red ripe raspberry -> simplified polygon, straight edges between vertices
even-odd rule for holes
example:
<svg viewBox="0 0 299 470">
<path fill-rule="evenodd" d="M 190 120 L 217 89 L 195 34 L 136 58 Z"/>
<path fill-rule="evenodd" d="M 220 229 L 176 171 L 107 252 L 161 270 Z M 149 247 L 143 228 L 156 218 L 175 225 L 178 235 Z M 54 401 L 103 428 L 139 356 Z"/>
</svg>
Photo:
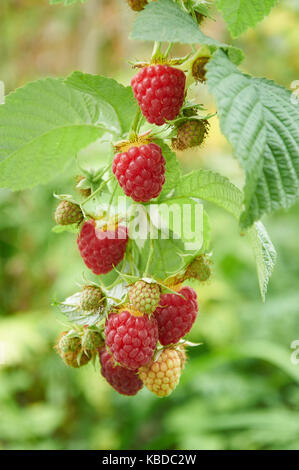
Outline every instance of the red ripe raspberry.
<svg viewBox="0 0 299 470">
<path fill-rule="evenodd" d="M 91 269 L 94 273 L 98 275 L 107 273 L 120 263 L 124 256 L 128 239 L 127 227 L 123 226 L 119 226 L 113 230 L 101 230 L 97 229 L 94 220 L 89 220 L 84 223 L 80 234 L 78 235 L 77 242 L 80 253 L 87 267 Z"/>
<path fill-rule="evenodd" d="M 137 371 L 129 370 L 125 368 L 115 364 L 112 357 L 107 350 L 103 348 L 100 350 L 99 354 L 101 366 L 101 371 L 102 375 L 107 381 L 118 393 L 131 396 L 136 395 L 139 390 L 144 386 L 137 374 Z"/>
<path fill-rule="evenodd" d="M 184 101 L 184 94 L 186 78 L 183 72 L 167 65 L 152 65 L 141 69 L 136 76 L 134 76 L 131 82 L 134 94 L 137 100 L 143 114 L 149 123 L 160 126 L 164 124 L 166 120 L 174 120 L 179 113 Z"/>
<path fill-rule="evenodd" d="M 119 363 L 123 366 L 129 369 L 136 370 L 141 366 L 145 365 L 152 359 L 158 339 L 158 328 L 156 319 L 154 317 L 150 318 L 146 315 L 142 316 L 132 316 L 129 311 L 124 310 L 118 314 L 110 314 L 107 321 L 105 330 L 106 340 L 106 344 L 109 348 L 115 361 Z"/>
<path fill-rule="evenodd" d="M 176 343 L 189 332 L 197 316 L 198 311 L 197 296 L 195 291 L 189 287 L 183 287 L 178 293 L 181 295 L 171 294 L 162 294 L 160 301 L 160 306 L 156 309 L 155 314 L 158 323 L 159 335 L 159 339 L 162 345 L 166 345 Z"/>
<path fill-rule="evenodd" d="M 126 195 L 138 202 L 146 202 L 157 197 L 160 193 L 165 180 L 165 161 L 161 149 L 157 144 L 151 143 L 137 147 L 131 147 L 126 153 L 119 153 L 115 155 L 112 167 L 113 172 L 118 180 Z"/>
</svg>

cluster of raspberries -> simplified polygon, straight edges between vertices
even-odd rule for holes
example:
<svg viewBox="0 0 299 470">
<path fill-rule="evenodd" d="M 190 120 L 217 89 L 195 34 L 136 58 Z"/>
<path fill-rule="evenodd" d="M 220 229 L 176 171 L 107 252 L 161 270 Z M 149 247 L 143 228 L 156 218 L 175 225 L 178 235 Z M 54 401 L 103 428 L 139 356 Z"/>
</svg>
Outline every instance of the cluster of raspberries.
<svg viewBox="0 0 299 470">
<path fill-rule="evenodd" d="M 150 391 L 160 397 L 168 396 L 178 384 L 183 366 L 186 360 L 184 348 L 179 342 L 190 330 L 197 316 L 198 308 L 196 291 L 189 287 L 183 287 L 175 293 L 161 293 L 160 286 L 155 283 L 150 283 L 140 280 L 129 288 L 129 304 L 115 312 L 111 312 L 106 320 L 105 331 L 105 345 L 100 351 L 101 372 L 111 386 L 121 394 L 134 395 L 145 385 Z"/>
<path fill-rule="evenodd" d="M 66 365 L 76 368 L 83 366 L 99 354 L 101 374 L 114 389 L 121 394 L 128 395 L 135 395 L 144 385 L 152 392 L 160 397 L 166 397 L 173 391 L 179 382 L 182 369 L 186 361 L 184 343 L 180 341 L 190 330 L 197 316 L 198 310 L 197 297 L 195 291 L 189 287 L 184 287 L 173 293 L 162 293 L 159 284 L 146 282 L 141 279 L 129 287 L 128 294 L 128 303 L 116 311 L 111 311 L 106 320 L 104 329 L 84 327 L 82 331 L 72 330 L 61 334 L 56 345 L 56 349 Z M 104 310 L 106 303 L 106 299 L 100 288 L 93 285 L 83 287 L 80 296 L 80 306 L 86 313 L 92 313 Z"/>
<path fill-rule="evenodd" d="M 190 287 L 180 287 L 182 281 L 189 278 L 206 277 L 210 266 L 201 259 L 197 259 L 196 269 L 179 279 L 174 290 L 162 291 L 159 283 L 140 280 L 129 286 L 126 302 L 121 306 L 107 312 L 107 304 L 105 296 L 99 286 L 89 285 L 84 287 L 80 295 L 80 309 L 86 314 L 107 314 L 104 328 L 100 327 L 78 329 L 62 333 L 55 347 L 65 363 L 72 367 L 81 367 L 99 355 L 101 374 L 116 391 L 125 395 L 135 395 L 144 385 L 152 392 L 160 397 L 168 396 L 178 384 L 186 359 L 183 337 L 189 332 L 198 314 L 197 293 Z M 113 270 L 124 258 L 129 239 L 127 228 L 121 221 L 111 222 L 102 222 L 91 219 L 87 220 L 81 206 L 73 201 L 64 199 L 60 202 L 55 214 L 56 223 L 60 225 L 77 224 L 80 228 L 77 240 L 79 251 L 87 267 L 96 275 L 106 274 Z M 124 193 L 135 201 L 145 203 L 159 197 L 165 183 L 166 163 L 161 147 L 147 136 L 138 136 L 130 132 L 129 141 L 116 145 L 116 152 L 112 165 L 112 171 Z M 160 126 L 174 120 L 180 113 L 185 97 L 186 76 L 182 71 L 165 64 L 154 64 L 142 68 L 132 80 L 132 89 L 141 111 L 149 123 Z M 196 119 L 186 120 L 177 129 L 177 136 L 172 145 L 180 150 L 197 145 L 203 140 L 207 126 Z M 142 0 L 135 0 L 128 2 L 137 10 L 141 10 L 147 2 Z M 85 187 L 80 177 L 79 182 L 81 194 L 91 198 L 90 189 Z M 202 265 L 207 266 L 204 272 Z"/>
</svg>

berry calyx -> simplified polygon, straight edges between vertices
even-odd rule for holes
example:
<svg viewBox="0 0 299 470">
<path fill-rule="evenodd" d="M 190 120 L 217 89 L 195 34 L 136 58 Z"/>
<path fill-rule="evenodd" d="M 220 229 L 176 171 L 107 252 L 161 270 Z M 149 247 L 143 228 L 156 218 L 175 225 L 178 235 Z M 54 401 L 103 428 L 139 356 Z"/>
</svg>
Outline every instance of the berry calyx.
<svg viewBox="0 0 299 470">
<path fill-rule="evenodd" d="M 171 394 L 178 384 L 181 376 L 182 365 L 180 357 L 178 353 L 175 349 L 164 349 L 155 362 L 151 361 L 148 365 L 144 366 L 139 369 L 139 376 L 146 387 L 153 393 L 159 397 L 165 397 Z"/>
<path fill-rule="evenodd" d="M 130 370 L 116 364 L 111 355 L 105 348 L 102 348 L 99 353 L 100 362 L 101 366 L 101 374 L 114 389 L 119 393 L 125 395 L 132 396 L 137 394 L 139 390 L 143 387 L 143 383 L 138 376 L 136 371 Z"/>
<path fill-rule="evenodd" d="M 147 202 L 152 199 L 158 197 L 165 181 L 165 160 L 162 154 L 161 148 L 156 143 L 150 143 L 145 145 L 130 147 L 128 151 L 116 154 L 113 161 L 112 169 L 117 179 L 125 194 L 137 202 Z"/>
<path fill-rule="evenodd" d="M 86 329 L 82 337 L 82 349 L 88 353 L 93 354 L 101 347 L 104 345 L 104 341 L 102 336 L 98 331 L 90 329 Z"/>
<path fill-rule="evenodd" d="M 177 137 L 172 140 L 172 145 L 174 149 L 181 150 L 185 150 L 193 147 L 200 146 L 203 142 L 208 132 L 209 125 L 208 121 L 204 120 L 192 119 L 187 121 L 186 121 L 179 125 L 177 131 Z"/>
<path fill-rule="evenodd" d="M 205 282 L 210 278 L 211 274 L 211 262 L 208 256 L 204 255 L 200 255 L 200 256 L 194 259 L 188 266 L 186 270 L 186 272 L 184 276 L 185 279 L 195 279 L 201 282 Z"/>
<path fill-rule="evenodd" d="M 66 200 L 62 200 L 59 204 L 56 209 L 54 219 L 55 217 L 55 222 L 60 225 L 70 225 L 76 223 L 80 223 L 83 219 L 83 214 L 81 209 L 79 205 Z"/>
<path fill-rule="evenodd" d="M 144 8 L 148 3 L 148 1 L 146 0 L 127 0 L 128 5 L 130 6 L 133 11 L 137 11 L 138 12 L 144 9 Z"/>
<path fill-rule="evenodd" d="M 186 77 L 182 71 L 173 67 L 158 64 L 142 68 L 133 78 L 131 82 L 133 91 L 143 114 L 149 123 L 159 126 L 165 124 L 166 120 L 170 121 L 176 118 L 179 113 L 184 101 Z"/>
<path fill-rule="evenodd" d="M 197 316 L 198 311 L 197 296 L 196 292 L 191 288 L 186 286 L 179 290 L 178 294 L 180 295 L 170 293 L 161 295 L 160 304 L 157 308 L 154 314 L 158 322 L 159 340 L 163 346 L 176 343 L 191 330 L 193 324 Z"/>
<path fill-rule="evenodd" d="M 105 307 L 105 298 L 102 291 L 99 287 L 92 285 L 87 285 L 82 289 L 80 297 L 80 306 L 83 311 L 92 313 L 95 312 L 102 312 Z"/>
<path fill-rule="evenodd" d="M 106 343 L 112 354 L 115 361 L 119 363 L 126 368 L 134 370 L 146 364 L 152 359 L 158 340 L 158 328 L 156 319 L 154 317 L 150 318 L 146 315 L 140 316 L 134 316 L 127 310 L 123 310 L 119 313 L 110 314 L 107 320 L 105 329 Z"/>
<path fill-rule="evenodd" d="M 159 303 L 161 294 L 161 290 L 159 285 L 155 283 L 150 283 L 140 280 L 130 287 L 128 295 L 129 295 L 130 304 L 131 304 L 133 308 L 145 314 L 150 314 L 154 312 L 157 307 Z"/>
<path fill-rule="evenodd" d="M 94 220 L 89 220 L 83 224 L 80 234 L 78 235 L 77 242 L 80 253 L 87 267 L 93 271 L 97 275 L 108 273 L 122 261 L 125 253 L 128 240 L 128 234 L 126 226 L 119 225 L 115 226 L 110 229 L 106 227 L 96 228 L 96 224 Z"/>
<path fill-rule="evenodd" d="M 74 368 L 78 368 L 86 364 L 90 361 L 91 357 L 82 350 L 81 340 L 79 337 L 70 335 L 68 332 L 63 332 L 60 336 L 57 344 L 55 348 L 60 356 L 63 360 L 65 364 L 69 366 Z"/>
</svg>

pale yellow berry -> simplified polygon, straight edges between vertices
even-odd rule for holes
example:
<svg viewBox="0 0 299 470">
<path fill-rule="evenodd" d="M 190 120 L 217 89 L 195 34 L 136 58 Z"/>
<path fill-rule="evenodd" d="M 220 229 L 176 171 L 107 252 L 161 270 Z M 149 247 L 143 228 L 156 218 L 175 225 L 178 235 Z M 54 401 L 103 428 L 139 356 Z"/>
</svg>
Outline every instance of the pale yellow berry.
<svg viewBox="0 0 299 470">
<path fill-rule="evenodd" d="M 174 349 L 164 349 L 156 361 L 140 368 L 139 373 L 140 378 L 148 389 L 159 397 L 165 397 L 171 394 L 179 382 L 181 373 L 181 359 L 179 353 Z"/>
</svg>

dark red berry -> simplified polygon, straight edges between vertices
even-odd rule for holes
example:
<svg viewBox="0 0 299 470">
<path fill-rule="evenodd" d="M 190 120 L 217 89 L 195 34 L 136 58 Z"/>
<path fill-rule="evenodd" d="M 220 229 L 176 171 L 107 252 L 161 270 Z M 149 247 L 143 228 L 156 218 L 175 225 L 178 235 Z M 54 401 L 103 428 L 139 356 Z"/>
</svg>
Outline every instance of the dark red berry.
<svg viewBox="0 0 299 470">
<path fill-rule="evenodd" d="M 90 220 L 85 222 L 78 237 L 77 242 L 80 253 L 87 267 L 98 275 L 107 273 L 120 263 L 124 256 L 128 240 L 127 228 L 120 225 L 113 229 L 108 230 L 98 229 L 96 227 L 95 220 Z"/>
<path fill-rule="evenodd" d="M 160 306 L 156 309 L 155 314 L 158 323 L 159 339 L 162 345 L 166 345 L 176 343 L 189 332 L 197 316 L 198 310 L 197 296 L 195 290 L 189 287 L 184 287 L 177 293 L 181 295 L 168 293 L 170 294 L 162 294 L 160 301 Z"/>
<path fill-rule="evenodd" d="M 102 375 L 107 381 L 118 393 L 131 396 L 136 395 L 139 390 L 143 387 L 143 383 L 138 376 L 137 371 L 130 370 L 115 364 L 114 360 L 107 350 L 103 348 L 101 349 L 99 354 L 101 366 L 101 371 Z"/>
<path fill-rule="evenodd" d="M 185 75 L 181 70 L 165 65 L 153 65 L 142 68 L 133 78 L 131 82 L 134 94 L 144 115 L 149 123 L 160 126 L 164 124 L 166 120 L 172 120 L 176 118 L 179 113 L 184 101 L 185 85 L 186 79 Z"/>
<path fill-rule="evenodd" d="M 165 181 L 165 160 L 162 154 L 161 148 L 156 143 L 150 143 L 139 147 L 133 146 L 127 152 L 119 153 L 115 155 L 112 167 L 113 172 L 118 180 L 125 194 L 138 202 L 146 202 L 159 196 Z"/>
<path fill-rule="evenodd" d="M 150 318 L 146 315 L 142 316 L 132 316 L 129 311 L 124 310 L 117 314 L 110 314 L 106 323 L 105 333 L 106 337 L 106 344 L 109 348 L 115 361 L 119 363 L 126 368 L 134 370 L 146 364 L 152 359 L 158 339 L 158 328 L 156 319 L 154 317 Z"/>
</svg>

